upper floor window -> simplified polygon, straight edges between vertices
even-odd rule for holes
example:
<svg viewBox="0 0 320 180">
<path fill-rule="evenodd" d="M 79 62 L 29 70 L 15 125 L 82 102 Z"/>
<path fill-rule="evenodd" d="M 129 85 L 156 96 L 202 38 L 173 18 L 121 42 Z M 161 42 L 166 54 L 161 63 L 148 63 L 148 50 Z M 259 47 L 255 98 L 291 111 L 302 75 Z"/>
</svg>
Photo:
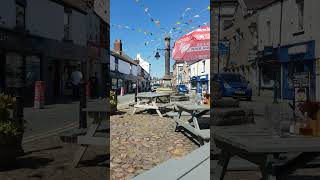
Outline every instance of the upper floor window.
<svg viewBox="0 0 320 180">
<path fill-rule="evenodd" d="M 240 38 L 241 36 L 240 29 L 237 29 L 236 31 L 235 42 L 236 48 L 239 52 L 240 48 Z"/>
<path fill-rule="evenodd" d="M 271 37 L 271 22 L 269 21 L 267 21 L 267 42 L 269 46 L 272 42 Z"/>
<path fill-rule="evenodd" d="M 298 30 L 303 30 L 304 28 L 304 0 L 297 0 L 296 3 L 297 1 L 298 13 Z"/>
<path fill-rule="evenodd" d="M 26 21 L 25 14 L 25 4 L 18 2 L 16 2 L 16 27 L 19 28 L 23 28 L 23 30 L 26 26 L 25 19 Z"/>
<path fill-rule="evenodd" d="M 64 15 L 64 39 L 67 40 L 71 40 L 71 11 L 72 13 L 71 9 L 67 8 L 65 8 Z"/>
<path fill-rule="evenodd" d="M 204 74 L 205 70 L 205 59 L 202 63 L 202 71 Z"/>
</svg>

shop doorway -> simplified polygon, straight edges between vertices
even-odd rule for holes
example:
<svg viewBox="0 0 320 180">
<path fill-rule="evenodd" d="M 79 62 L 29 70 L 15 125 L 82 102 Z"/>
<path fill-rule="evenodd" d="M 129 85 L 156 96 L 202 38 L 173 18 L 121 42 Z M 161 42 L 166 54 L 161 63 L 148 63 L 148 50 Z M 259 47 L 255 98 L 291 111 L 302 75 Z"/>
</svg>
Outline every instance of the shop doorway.
<svg viewBox="0 0 320 180">
<path fill-rule="evenodd" d="M 55 61 L 55 64 L 54 62 L 52 71 L 53 75 L 53 94 L 56 98 L 57 97 L 61 96 L 61 63 L 59 61 Z"/>
</svg>

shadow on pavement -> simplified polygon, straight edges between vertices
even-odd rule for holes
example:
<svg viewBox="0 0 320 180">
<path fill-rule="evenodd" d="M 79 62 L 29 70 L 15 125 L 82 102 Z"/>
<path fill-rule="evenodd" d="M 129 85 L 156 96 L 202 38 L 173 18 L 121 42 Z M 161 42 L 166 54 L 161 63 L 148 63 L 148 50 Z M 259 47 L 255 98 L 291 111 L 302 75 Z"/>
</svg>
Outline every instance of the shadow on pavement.
<svg viewBox="0 0 320 180">
<path fill-rule="evenodd" d="M 1 168 L 0 171 L 7 171 L 21 169 L 37 169 L 44 166 L 48 165 L 49 163 L 54 161 L 54 160 L 50 158 L 46 158 L 34 157 L 30 156 L 32 157 L 21 157 L 17 158 L 16 162 L 13 164 L 6 167 Z"/>
<path fill-rule="evenodd" d="M 112 112 L 111 116 L 116 115 L 123 115 L 127 113 L 123 111 L 115 111 L 117 112 Z M 121 118 L 121 117 L 120 116 L 120 118 Z"/>
<path fill-rule="evenodd" d="M 295 175 L 293 176 L 289 176 L 288 180 L 320 180 L 320 177 L 318 176 L 309 176 L 299 175 Z"/>
<path fill-rule="evenodd" d="M 94 166 L 107 167 L 108 163 L 107 162 L 109 159 L 110 155 L 97 155 L 94 159 L 88 160 L 83 160 L 79 163 L 83 166 Z"/>
<path fill-rule="evenodd" d="M 46 151 L 50 150 L 54 150 L 63 148 L 63 146 L 56 146 L 54 147 L 53 147 L 42 149 L 30 151 L 25 153 L 25 155 L 27 155 L 37 152 Z"/>
</svg>

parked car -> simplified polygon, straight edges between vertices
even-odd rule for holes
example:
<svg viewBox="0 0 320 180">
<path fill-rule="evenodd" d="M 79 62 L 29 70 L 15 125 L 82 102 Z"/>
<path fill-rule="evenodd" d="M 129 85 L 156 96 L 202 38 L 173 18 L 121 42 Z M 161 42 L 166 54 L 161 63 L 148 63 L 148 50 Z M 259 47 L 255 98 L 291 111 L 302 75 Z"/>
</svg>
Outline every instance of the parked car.
<svg viewBox="0 0 320 180">
<path fill-rule="evenodd" d="M 184 84 L 180 84 L 178 85 L 177 85 L 176 89 L 178 93 L 185 94 L 185 93 L 189 93 L 188 87 Z"/>
<path fill-rule="evenodd" d="M 221 91 L 222 96 L 227 97 L 240 98 L 244 98 L 250 101 L 251 101 L 252 97 L 252 90 L 250 86 L 249 88 L 249 84 L 250 82 L 246 80 L 243 76 L 238 73 L 222 73 L 218 75 L 215 75 L 214 80 L 215 81 L 219 83 L 220 87 L 222 92 Z"/>
<path fill-rule="evenodd" d="M 151 87 L 151 91 L 153 92 L 157 91 L 155 90 L 160 87 L 160 84 L 153 84 Z"/>
</svg>

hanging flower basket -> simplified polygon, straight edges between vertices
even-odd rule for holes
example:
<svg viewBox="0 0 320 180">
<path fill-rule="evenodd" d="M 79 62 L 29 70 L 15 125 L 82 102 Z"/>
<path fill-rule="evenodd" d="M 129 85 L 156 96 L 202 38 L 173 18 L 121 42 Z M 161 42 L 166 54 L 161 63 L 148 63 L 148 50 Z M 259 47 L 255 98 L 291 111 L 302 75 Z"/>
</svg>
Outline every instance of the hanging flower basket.
<svg viewBox="0 0 320 180">
<path fill-rule="evenodd" d="M 112 114 L 116 112 L 117 110 L 117 98 L 116 91 L 114 90 L 110 90 L 110 110 Z"/>
</svg>

